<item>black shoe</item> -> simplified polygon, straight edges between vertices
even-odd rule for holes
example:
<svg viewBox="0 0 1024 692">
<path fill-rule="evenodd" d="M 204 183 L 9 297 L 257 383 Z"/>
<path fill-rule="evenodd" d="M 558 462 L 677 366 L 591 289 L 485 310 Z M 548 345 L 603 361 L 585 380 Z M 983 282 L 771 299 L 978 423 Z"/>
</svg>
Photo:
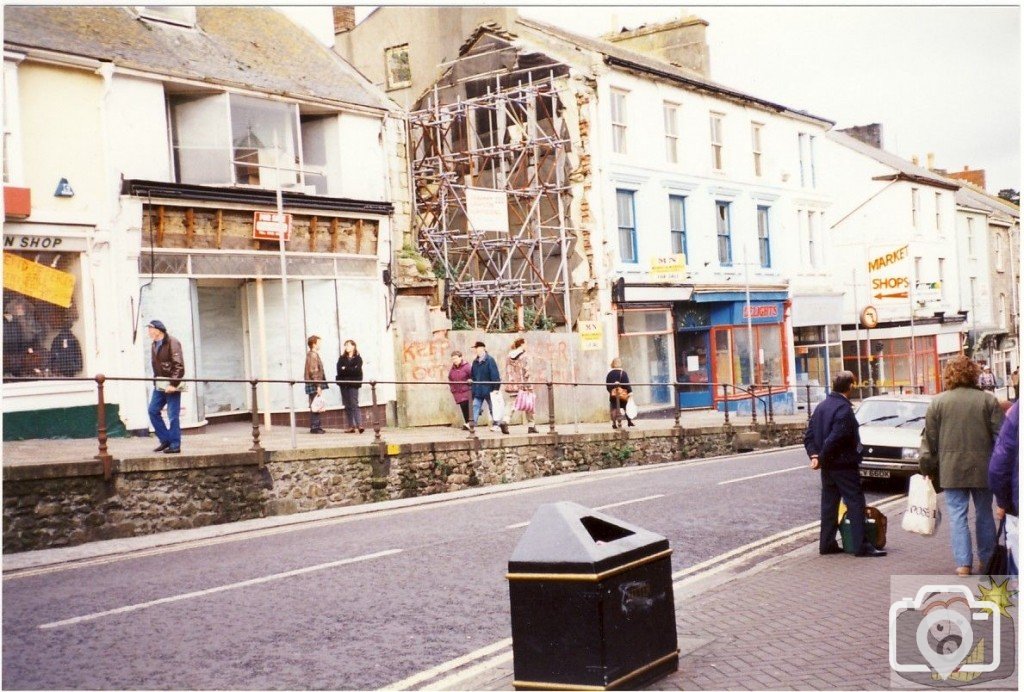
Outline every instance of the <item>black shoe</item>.
<svg viewBox="0 0 1024 692">
<path fill-rule="evenodd" d="M 835 554 L 839 554 L 844 552 L 843 548 L 842 548 L 837 544 L 833 544 L 823 549 L 819 549 L 819 554 L 824 555 Z"/>
<path fill-rule="evenodd" d="M 636 427 L 632 420 L 627 420 L 628 426 L 629 427 Z"/>
<path fill-rule="evenodd" d="M 500 425 L 500 429 L 502 433 L 503 434 L 508 435 L 509 433 L 509 429 L 507 423 L 502 422 Z"/>
<path fill-rule="evenodd" d="M 364 428 L 360 427 L 359 429 L 358 427 L 358 433 L 362 433 L 364 432 Z"/>
<path fill-rule="evenodd" d="M 180 454 L 181 452 L 180 448 L 169 447 L 163 451 L 166 454 Z"/>
<path fill-rule="evenodd" d="M 160 445 L 153 449 L 154 452 L 162 452 L 164 451 L 170 447 L 170 443 L 165 442 L 160 444 Z"/>
<path fill-rule="evenodd" d="M 882 557 L 887 555 L 887 551 L 878 549 L 869 545 L 862 548 L 856 555 L 858 557 Z"/>
<path fill-rule="evenodd" d="M 530 434 L 539 434 L 539 432 L 537 428 L 532 426 L 528 428 L 527 433 Z"/>
<path fill-rule="evenodd" d="M 321 428 L 316 428 L 318 429 L 312 429 L 310 430 L 310 434 L 325 434 L 325 430 Z"/>
</svg>

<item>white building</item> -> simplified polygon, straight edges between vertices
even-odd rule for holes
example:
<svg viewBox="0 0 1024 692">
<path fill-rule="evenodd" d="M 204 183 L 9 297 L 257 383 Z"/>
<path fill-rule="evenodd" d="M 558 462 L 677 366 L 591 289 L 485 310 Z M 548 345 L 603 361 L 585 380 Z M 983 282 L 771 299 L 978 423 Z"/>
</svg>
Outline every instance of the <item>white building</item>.
<svg viewBox="0 0 1024 692">
<path fill-rule="evenodd" d="M 4 260 L 44 279 L 33 289 L 4 275 L 5 375 L 33 379 L 4 384 L 4 437 L 95 435 L 95 383 L 51 380 L 57 375 L 147 377 L 150 355 L 145 323 L 158 317 L 184 345 L 187 377 L 301 379 L 306 335 L 318 333 L 329 377 L 344 339 L 355 338 L 365 358 L 367 378 L 393 379 L 392 341 L 388 334 L 389 289 L 381 278 L 390 261 L 397 185 L 406 168 L 401 122 L 384 97 L 343 61 L 278 12 L 260 7 L 59 7 L 5 7 L 4 180 L 13 200 L 32 195 L 16 219 L 8 214 L 4 230 Z M 245 416 L 251 400 L 247 384 L 209 384 L 189 387 L 182 401 L 184 427 Z M 148 382 L 113 382 L 107 384 L 107 401 L 124 429 L 145 431 Z M 277 235 L 260 240 L 253 215 L 275 211 L 278 187 L 293 227 L 285 251 L 289 315 L 286 330 Z M 73 373 L 50 362 L 61 342 L 59 328 L 69 324 L 84 360 Z M 286 384 L 263 389 L 259 406 L 284 417 L 290 398 Z M 292 390 L 300 413 L 306 409 L 302 385 Z M 393 390 L 381 388 L 379 401 L 394 400 Z"/>
<path fill-rule="evenodd" d="M 831 131 L 823 143 L 823 185 L 836 200 L 824 219 L 834 250 L 831 266 L 835 285 L 844 289 L 842 320 L 843 365 L 866 384 L 873 381 L 874 391 L 894 391 L 911 386 L 931 394 L 941 390 L 941 368 L 947 359 L 962 352 L 962 337 L 968 308 L 961 303 L 962 287 L 958 264 L 956 194 L 959 184 L 841 132 Z"/>
</svg>

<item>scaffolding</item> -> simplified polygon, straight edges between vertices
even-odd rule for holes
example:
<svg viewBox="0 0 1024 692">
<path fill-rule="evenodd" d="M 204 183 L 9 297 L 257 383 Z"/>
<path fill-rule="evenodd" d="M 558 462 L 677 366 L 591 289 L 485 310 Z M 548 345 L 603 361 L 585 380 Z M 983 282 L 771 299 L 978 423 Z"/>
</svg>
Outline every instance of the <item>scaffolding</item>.
<svg viewBox="0 0 1024 692">
<path fill-rule="evenodd" d="M 576 238 L 570 219 L 570 139 L 560 87 L 568 70 L 543 56 L 521 54 L 510 44 L 492 37 L 458 59 L 409 117 L 414 193 L 413 227 L 419 251 L 431 261 L 444 284 L 445 308 L 455 324 L 486 330 L 531 329 L 564 325 L 568 331 L 573 328 L 569 261 Z M 481 215 L 480 199 L 492 205 Z M 507 228 L 503 222 L 502 218 L 501 206 L 507 208 Z"/>
</svg>

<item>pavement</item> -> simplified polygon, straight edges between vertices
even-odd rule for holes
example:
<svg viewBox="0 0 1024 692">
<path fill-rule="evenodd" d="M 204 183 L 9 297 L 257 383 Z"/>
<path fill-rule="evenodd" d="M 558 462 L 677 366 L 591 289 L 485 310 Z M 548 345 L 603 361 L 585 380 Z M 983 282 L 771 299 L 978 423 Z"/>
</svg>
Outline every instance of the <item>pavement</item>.
<svg viewBox="0 0 1024 692">
<path fill-rule="evenodd" d="M 92 462 L 99 449 L 96 438 L 83 439 L 52 439 L 4 441 L 2 459 L 3 466 L 19 465 Z M 260 441 L 263 448 L 269 451 L 296 449 L 354 447 L 372 444 L 375 440 L 374 430 L 370 427 L 360 434 L 349 434 L 340 429 L 328 429 L 325 435 L 312 435 L 304 428 L 296 428 L 293 447 L 291 430 L 286 424 L 260 428 Z M 247 452 L 253 445 L 251 422 L 232 422 L 205 426 L 200 433 L 183 435 L 182 454 L 187 455 L 202 455 Z M 386 444 L 397 444 L 455 441 L 469 439 L 469 433 L 460 427 L 446 426 L 429 426 L 413 428 L 386 427 L 381 429 L 381 438 Z M 108 438 L 108 451 L 116 460 L 152 457 L 155 437 L 136 437 Z M 685 428 L 718 427 L 725 422 L 724 413 L 708 410 L 682 412 L 680 424 Z M 595 423 L 566 423 L 555 426 L 559 434 L 606 432 L 609 428 L 608 422 Z M 643 412 L 636 423 L 640 430 L 669 430 L 674 424 L 674 418 L 646 418 Z M 775 415 L 776 424 L 807 422 L 806 412 L 800 412 L 794 415 Z M 751 416 L 730 414 L 730 423 L 737 427 L 750 426 Z M 480 439 L 504 437 L 482 426 L 476 431 Z M 512 425 L 511 435 L 526 435 L 526 425 Z M 543 433 L 549 432 L 548 421 L 537 421 L 537 427 Z M 759 415 L 759 425 L 764 426 L 763 416 Z"/>
</svg>

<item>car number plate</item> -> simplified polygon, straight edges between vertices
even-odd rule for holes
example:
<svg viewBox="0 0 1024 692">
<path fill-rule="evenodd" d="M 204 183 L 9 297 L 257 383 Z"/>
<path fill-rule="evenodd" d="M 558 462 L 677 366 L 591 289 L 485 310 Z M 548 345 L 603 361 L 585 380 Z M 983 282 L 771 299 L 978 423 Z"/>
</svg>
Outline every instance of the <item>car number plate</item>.
<svg viewBox="0 0 1024 692">
<path fill-rule="evenodd" d="M 861 469 L 861 475 L 866 477 L 887 478 L 891 478 L 891 471 L 887 470 L 865 469 Z"/>
</svg>

